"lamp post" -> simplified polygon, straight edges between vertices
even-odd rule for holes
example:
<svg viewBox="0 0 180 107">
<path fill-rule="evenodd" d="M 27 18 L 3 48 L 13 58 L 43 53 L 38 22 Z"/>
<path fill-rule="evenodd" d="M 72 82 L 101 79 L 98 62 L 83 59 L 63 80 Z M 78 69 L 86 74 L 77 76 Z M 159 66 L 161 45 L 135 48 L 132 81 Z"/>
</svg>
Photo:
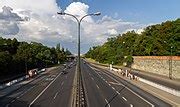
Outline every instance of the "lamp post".
<svg viewBox="0 0 180 107">
<path fill-rule="evenodd" d="M 100 12 L 89 14 L 84 15 L 84 16 L 79 19 L 74 15 L 68 13 L 62 12 L 57 12 L 57 14 L 62 15 L 66 15 L 71 16 L 77 21 L 78 25 L 78 71 L 80 71 L 81 70 L 80 65 L 80 26 L 83 19 L 88 16 L 97 16 L 102 14 Z"/>
</svg>

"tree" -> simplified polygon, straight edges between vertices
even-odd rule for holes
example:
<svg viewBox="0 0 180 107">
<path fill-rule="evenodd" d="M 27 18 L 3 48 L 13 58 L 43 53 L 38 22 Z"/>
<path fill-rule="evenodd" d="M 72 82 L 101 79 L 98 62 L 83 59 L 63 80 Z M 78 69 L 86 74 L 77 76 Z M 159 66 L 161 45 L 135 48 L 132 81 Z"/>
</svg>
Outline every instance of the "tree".
<svg viewBox="0 0 180 107">
<path fill-rule="evenodd" d="M 11 64 L 12 59 L 11 55 L 7 52 L 0 52 L 0 74 L 2 75 L 3 74 L 7 74 L 5 73 L 9 74 L 10 70 L 9 72 L 9 67 Z"/>
<path fill-rule="evenodd" d="M 116 37 L 108 38 L 106 42 L 103 45 L 90 48 L 88 52 L 85 55 L 85 57 L 91 58 L 102 63 L 111 63 L 113 60 L 114 64 L 122 64 L 123 61 L 126 61 L 130 66 L 132 61 L 133 60 L 131 56 L 152 56 L 171 55 L 171 51 L 172 51 L 172 55 L 176 55 L 179 56 L 180 54 L 180 41 L 179 43 L 180 37 L 180 19 L 178 19 L 174 21 L 167 21 L 160 24 L 153 25 L 146 27 L 142 33 L 143 34 L 138 34 L 134 31 L 130 31 L 121 35 L 121 34 Z M 124 57 L 125 56 L 128 58 L 124 59 Z"/>
<path fill-rule="evenodd" d="M 67 49 L 65 52 L 63 48 L 61 51 L 60 46 L 60 44 L 57 44 L 57 46 L 55 49 L 54 47 L 50 48 L 41 44 L 42 43 L 33 42 L 29 43 L 25 42 L 18 42 L 15 38 L 11 40 L 12 39 L 5 39 L 1 37 L 0 38 L 0 79 L 7 77 L 15 76 L 19 74 L 24 74 L 28 72 L 25 72 L 31 69 L 47 67 L 50 66 L 54 65 L 58 63 L 58 59 L 62 64 L 65 60 L 66 62 L 66 56 L 72 53 Z"/>
<path fill-rule="evenodd" d="M 68 55 L 72 55 L 72 53 L 66 48 L 65 54 Z"/>
</svg>

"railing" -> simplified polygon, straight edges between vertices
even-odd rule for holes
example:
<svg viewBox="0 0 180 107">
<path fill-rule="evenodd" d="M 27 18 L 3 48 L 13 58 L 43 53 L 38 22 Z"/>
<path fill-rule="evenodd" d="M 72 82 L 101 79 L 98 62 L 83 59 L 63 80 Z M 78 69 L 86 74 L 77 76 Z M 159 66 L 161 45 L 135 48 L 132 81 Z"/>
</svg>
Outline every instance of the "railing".
<svg viewBox="0 0 180 107">
<path fill-rule="evenodd" d="M 76 66 L 75 78 L 74 76 L 73 91 L 73 96 L 72 103 L 72 107 L 87 107 L 86 97 L 85 92 L 83 81 L 81 71 L 78 71 L 77 67 Z"/>
</svg>

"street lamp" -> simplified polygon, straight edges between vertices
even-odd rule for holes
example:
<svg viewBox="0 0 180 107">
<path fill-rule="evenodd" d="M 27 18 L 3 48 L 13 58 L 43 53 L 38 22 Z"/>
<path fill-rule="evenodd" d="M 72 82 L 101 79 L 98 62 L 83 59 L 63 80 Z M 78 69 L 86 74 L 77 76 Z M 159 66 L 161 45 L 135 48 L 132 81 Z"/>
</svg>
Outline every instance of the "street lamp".
<svg viewBox="0 0 180 107">
<path fill-rule="evenodd" d="M 65 15 L 72 16 L 75 20 L 76 18 L 76 20 L 78 24 L 78 71 L 80 71 L 81 70 L 80 65 L 80 26 L 83 19 L 88 16 L 98 16 L 102 14 L 99 12 L 94 13 L 90 14 L 87 14 L 82 17 L 79 19 L 75 16 L 75 15 L 63 12 L 57 12 L 57 14 L 61 15 Z"/>
</svg>

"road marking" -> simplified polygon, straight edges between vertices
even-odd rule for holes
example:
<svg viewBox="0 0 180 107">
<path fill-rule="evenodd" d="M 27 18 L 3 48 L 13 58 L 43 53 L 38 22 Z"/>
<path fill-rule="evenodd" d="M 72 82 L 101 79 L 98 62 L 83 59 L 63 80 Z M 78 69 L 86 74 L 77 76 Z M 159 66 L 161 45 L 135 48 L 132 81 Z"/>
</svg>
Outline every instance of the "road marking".
<svg viewBox="0 0 180 107">
<path fill-rule="evenodd" d="M 12 100 L 11 103 L 12 103 L 16 100 Z"/>
<path fill-rule="evenodd" d="M 122 85 L 122 84 L 114 82 L 109 82 L 110 84 L 117 85 Z"/>
<path fill-rule="evenodd" d="M 57 93 L 55 94 L 54 99 L 55 99 L 59 92 L 55 92 Z"/>
<path fill-rule="evenodd" d="M 112 87 L 113 90 L 116 90 L 114 89 L 116 88 Z"/>
<path fill-rule="evenodd" d="M 139 95 L 133 91 L 129 88 L 122 84 L 122 86 L 123 86 L 131 92 L 140 98 L 147 103 L 153 107 L 154 107 L 154 105 Z M 114 77 L 109 76 L 110 74 L 103 73 L 118 83 L 121 84 L 120 82 L 113 78 Z"/>
<path fill-rule="evenodd" d="M 131 105 L 130 103 L 130 107 L 133 107 L 132 103 Z"/>
<path fill-rule="evenodd" d="M 52 81 L 51 82 L 39 95 L 29 104 L 29 107 L 31 107 L 32 104 L 45 92 L 50 86 L 61 74 L 60 72 L 57 77 Z"/>
<path fill-rule="evenodd" d="M 18 96 L 15 98 L 18 99 L 21 97 L 33 88 L 36 86 L 34 86 L 30 88 L 29 89 Z M 11 103 L 15 102 L 15 99 L 11 101 Z M 8 107 L 10 105 L 7 104 L 6 106 Z"/>
<path fill-rule="evenodd" d="M 116 92 L 117 94 L 121 94 L 117 91 Z"/>
<path fill-rule="evenodd" d="M 24 94 L 25 94 L 29 91 L 28 90 L 23 93 Z"/>
<path fill-rule="evenodd" d="M 91 77 L 92 80 L 95 80 L 93 79 L 95 78 Z"/>
<path fill-rule="evenodd" d="M 127 100 L 125 97 L 122 97 L 126 102 Z"/>
<path fill-rule="evenodd" d="M 24 94 L 25 93 L 22 94 L 15 98 L 17 98 L 17 99 L 23 96 Z"/>
<path fill-rule="evenodd" d="M 148 101 L 133 91 L 129 88 L 122 84 L 122 86 L 123 86 L 131 92 L 140 98 L 147 103 L 153 107 L 155 107 L 152 103 Z M 110 73 L 109 75 L 106 71 L 106 73 L 102 73 L 106 75 L 118 83 L 121 84 L 121 83 L 112 77 L 110 75 Z M 89 65 L 88 66 L 96 72 L 95 73 L 99 74 L 95 71 L 96 69 L 97 68 L 94 68 Z M 98 71 L 100 71 L 100 70 L 96 70 Z"/>
<path fill-rule="evenodd" d="M 61 84 L 62 86 L 64 84 L 64 80 Z"/>
<path fill-rule="evenodd" d="M 107 100 L 106 98 L 105 101 L 107 103 L 108 107 L 111 107 L 108 101 Z"/>
<path fill-rule="evenodd" d="M 108 83 L 109 87 L 110 86 L 112 85 Z"/>
<path fill-rule="evenodd" d="M 99 87 L 96 83 L 96 86 L 99 90 Z"/>
</svg>

